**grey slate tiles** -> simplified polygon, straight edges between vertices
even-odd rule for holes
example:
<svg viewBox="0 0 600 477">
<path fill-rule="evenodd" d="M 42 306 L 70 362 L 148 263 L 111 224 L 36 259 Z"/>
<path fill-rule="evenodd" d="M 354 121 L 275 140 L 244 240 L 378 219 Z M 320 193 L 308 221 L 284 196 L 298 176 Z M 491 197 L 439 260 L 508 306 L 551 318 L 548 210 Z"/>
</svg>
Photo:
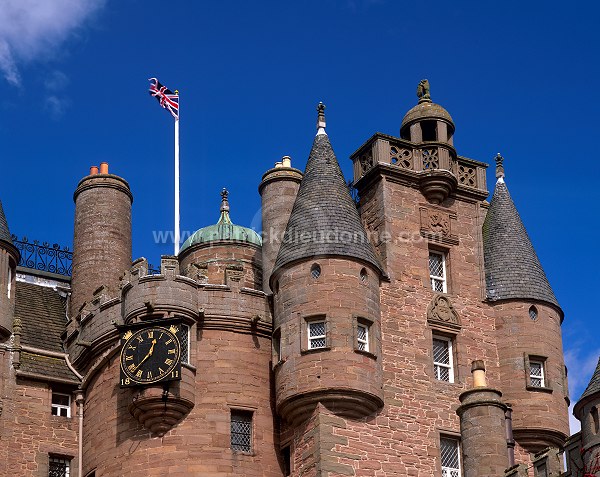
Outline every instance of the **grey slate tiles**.
<svg viewBox="0 0 600 477">
<path fill-rule="evenodd" d="M 559 306 L 557 301 L 523 224 L 504 182 L 498 180 L 483 227 L 483 236 L 487 298 L 492 301 L 511 299 L 526 299 L 539 300 Z"/>
<path fill-rule="evenodd" d="M 350 257 L 369 263 L 381 271 L 381 266 L 361 222 L 356 206 L 351 197 L 345 180 L 328 138 L 327 134 L 319 134 L 315 138 L 305 171 L 290 217 L 275 264 L 274 270 L 298 260 L 326 256 Z"/>
</svg>

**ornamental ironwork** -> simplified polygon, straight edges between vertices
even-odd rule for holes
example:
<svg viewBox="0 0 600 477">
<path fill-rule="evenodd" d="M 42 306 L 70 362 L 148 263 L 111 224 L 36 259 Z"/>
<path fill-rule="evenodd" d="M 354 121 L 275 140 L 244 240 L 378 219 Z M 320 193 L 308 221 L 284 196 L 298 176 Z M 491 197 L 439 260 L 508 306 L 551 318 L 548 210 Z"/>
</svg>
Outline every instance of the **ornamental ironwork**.
<svg viewBox="0 0 600 477">
<path fill-rule="evenodd" d="M 66 276 L 71 276 L 72 272 L 72 268 L 73 252 L 67 247 L 61 247 L 57 244 L 50 245 L 49 241 L 40 243 L 37 239 L 30 243 L 26 236 L 19 240 L 17 236 L 13 235 L 12 240 L 15 246 L 20 251 L 20 260 L 18 265 L 22 267 L 32 269 L 54 273 Z"/>
</svg>

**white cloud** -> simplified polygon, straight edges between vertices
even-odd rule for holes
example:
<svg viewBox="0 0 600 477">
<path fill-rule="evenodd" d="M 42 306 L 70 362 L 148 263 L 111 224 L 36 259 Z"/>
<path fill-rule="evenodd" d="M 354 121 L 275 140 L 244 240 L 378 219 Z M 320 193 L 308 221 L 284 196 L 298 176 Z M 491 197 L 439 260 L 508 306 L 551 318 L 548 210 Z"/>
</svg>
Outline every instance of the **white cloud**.
<svg viewBox="0 0 600 477">
<path fill-rule="evenodd" d="M 3 0 L 0 10 L 0 70 L 6 81 L 16 86 L 21 85 L 21 80 L 18 65 L 34 61 L 39 58 L 47 56 L 81 26 L 86 19 L 104 5 L 105 0 Z"/>
<path fill-rule="evenodd" d="M 46 97 L 44 104 L 45 108 L 49 113 L 52 118 L 57 120 L 61 118 L 64 114 L 67 108 L 70 104 L 70 100 L 67 98 L 60 97 L 53 95 L 49 95 L 51 96 Z"/>
</svg>

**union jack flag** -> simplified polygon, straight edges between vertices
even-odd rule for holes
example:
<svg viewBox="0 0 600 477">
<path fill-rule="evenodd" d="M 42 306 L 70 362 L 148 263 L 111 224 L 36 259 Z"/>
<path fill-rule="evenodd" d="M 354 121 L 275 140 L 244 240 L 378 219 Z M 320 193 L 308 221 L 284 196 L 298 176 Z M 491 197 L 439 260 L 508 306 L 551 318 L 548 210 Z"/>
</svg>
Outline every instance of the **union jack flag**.
<svg viewBox="0 0 600 477">
<path fill-rule="evenodd" d="M 149 94 L 157 99 L 162 108 L 167 109 L 175 119 L 179 119 L 179 97 L 177 92 L 174 93 L 165 86 L 164 86 L 155 78 L 149 78 L 150 83 Z"/>
</svg>

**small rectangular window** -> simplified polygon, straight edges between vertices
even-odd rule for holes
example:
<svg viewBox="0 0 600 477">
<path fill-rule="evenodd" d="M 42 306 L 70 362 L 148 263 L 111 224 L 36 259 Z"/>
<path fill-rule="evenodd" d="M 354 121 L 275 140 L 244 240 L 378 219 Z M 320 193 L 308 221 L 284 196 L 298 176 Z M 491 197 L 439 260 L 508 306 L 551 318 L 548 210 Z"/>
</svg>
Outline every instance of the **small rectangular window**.
<svg viewBox="0 0 600 477">
<path fill-rule="evenodd" d="M 308 323 L 308 349 L 326 348 L 326 325 L 325 321 L 312 321 Z"/>
<path fill-rule="evenodd" d="M 545 387 L 544 365 L 543 361 L 530 360 L 529 364 L 530 376 L 530 385 L 533 387 Z"/>
<path fill-rule="evenodd" d="M 235 451 L 251 452 L 252 448 L 252 419 L 253 415 L 252 411 L 238 410 L 231 409 L 231 425 L 230 429 L 231 437 L 231 449 Z"/>
<path fill-rule="evenodd" d="M 446 253 L 429 250 L 429 270 L 432 290 L 441 293 L 447 293 L 446 265 Z"/>
<path fill-rule="evenodd" d="M 357 349 L 363 351 L 369 351 L 369 326 L 363 323 L 357 323 Z"/>
<path fill-rule="evenodd" d="M 70 460 L 61 457 L 49 456 L 49 468 L 48 477 L 70 477 Z"/>
<path fill-rule="evenodd" d="M 63 394 L 52 392 L 52 398 L 51 411 L 52 415 L 64 417 L 71 417 L 71 396 L 67 394 Z"/>
<path fill-rule="evenodd" d="M 288 445 L 281 450 L 283 460 L 284 472 L 284 476 L 287 477 L 291 475 L 291 450 L 289 445 Z"/>
<path fill-rule="evenodd" d="M 274 365 L 278 364 L 281 360 L 281 329 L 279 328 L 274 331 L 272 339 L 273 363 Z"/>
<path fill-rule="evenodd" d="M 440 455 L 442 470 L 442 477 L 460 477 L 461 473 L 460 445 L 458 439 L 446 437 L 440 437 Z"/>
<path fill-rule="evenodd" d="M 452 340 L 450 338 L 439 336 L 433 336 L 433 358 L 435 378 L 438 380 L 453 383 L 454 381 L 453 354 Z"/>
<path fill-rule="evenodd" d="M 181 327 L 180 337 L 181 339 L 181 362 L 186 364 L 190 364 L 190 354 L 189 350 L 190 334 L 190 326 L 183 324 Z"/>
</svg>

